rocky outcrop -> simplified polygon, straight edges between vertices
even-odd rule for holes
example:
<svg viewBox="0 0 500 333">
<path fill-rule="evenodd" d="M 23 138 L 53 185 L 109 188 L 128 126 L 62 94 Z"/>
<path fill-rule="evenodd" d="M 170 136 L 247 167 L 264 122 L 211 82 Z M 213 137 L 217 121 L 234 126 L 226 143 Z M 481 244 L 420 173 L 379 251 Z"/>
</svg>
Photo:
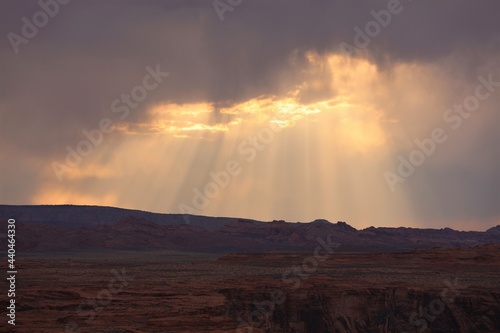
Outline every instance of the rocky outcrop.
<svg viewBox="0 0 500 333">
<path fill-rule="evenodd" d="M 282 304 L 273 304 L 266 300 L 263 294 L 256 294 L 253 290 L 231 289 L 222 290 L 229 303 L 234 306 L 232 320 L 240 321 L 242 330 L 251 328 L 269 332 L 302 332 L 321 333 L 338 332 L 342 333 L 389 332 L 425 332 L 456 332 L 496 332 L 500 330 L 500 321 L 498 317 L 500 310 L 500 292 L 481 291 L 478 287 L 461 290 L 461 295 L 452 302 L 444 302 L 440 295 L 441 290 L 422 290 L 403 287 L 346 289 L 337 287 L 329 281 L 322 281 L 314 279 L 298 290 L 285 292 L 286 301 Z"/>
<path fill-rule="evenodd" d="M 387 332 L 500 332 L 500 285 L 496 280 L 500 275 L 500 246 L 489 245 L 468 249 L 434 249 L 403 253 L 362 255 L 342 255 L 334 256 L 319 265 L 319 269 L 311 274 L 303 271 L 297 274 L 301 284 L 292 286 L 269 279 L 249 283 L 244 282 L 235 287 L 222 290 L 232 311 L 227 312 L 240 324 L 241 331 L 274 332 L 338 332 L 342 333 Z M 289 262 L 293 258 L 291 254 L 265 254 L 255 255 L 235 254 L 222 257 L 218 262 L 257 265 L 262 265 L 280 258 Z M 404 278 L 409 272 L 414 272 L 414 279 Z M 472 274 L 475 265 L 478 275 Z M 391 276 L 381 276 L 384 272 Z"/>
</svg>

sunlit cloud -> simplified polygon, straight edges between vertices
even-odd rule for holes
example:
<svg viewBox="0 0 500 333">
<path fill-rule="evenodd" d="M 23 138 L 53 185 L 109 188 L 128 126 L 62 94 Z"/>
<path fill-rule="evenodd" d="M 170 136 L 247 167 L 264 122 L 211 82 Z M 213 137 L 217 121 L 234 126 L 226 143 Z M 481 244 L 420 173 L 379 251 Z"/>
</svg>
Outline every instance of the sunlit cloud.
<svg viewBox="0 0 500 333">
<path fill-rule="evenodd" d="M 366 60 L 359 59 L 355 60 L 339 55 L 328 55 L 322 56 L 309 51 L 306 56 L 310 66 L 305 69 L 307 81 L 300 83 L 283 97 L 275 96 L 261 96 L 239 103 L 217 109 L 213 103 L 175 104 L 164 104 L 155 106 L 150 109 L 148 123 L 125 123 L 117 126 L 118 130 L 126 134 L 166 134 L 178 138 L 201 137 L 200 132 L 214 133 L 245 129 L 249 131 L 268 122 L 272 122 L 284 128 L 293 126 L 302 120 L 314 121 L 319 119 L 318 114 L 322 112 L 331 114 L 329 127 L 335 128 L 336 135 L 341 136 L 350 144 L 349 148 L 358 151 L 363 151 L 384 144 L 385 139 L 380 122 L 386 121 L 382 112 L 374 107 L 366 97 L 370 94 L 381 94 L 373 89 L 374 82 L 382 79 L 375 66 Z M 304 96 L 314 93 L 319 86 L 327 88 L 329 92 L 320 99 L 316 98 L 314 102 L 303 102 L 311 99 Z M 213 118 L 215 111 L 224 116 L 222 121 Z"/>
</svg>

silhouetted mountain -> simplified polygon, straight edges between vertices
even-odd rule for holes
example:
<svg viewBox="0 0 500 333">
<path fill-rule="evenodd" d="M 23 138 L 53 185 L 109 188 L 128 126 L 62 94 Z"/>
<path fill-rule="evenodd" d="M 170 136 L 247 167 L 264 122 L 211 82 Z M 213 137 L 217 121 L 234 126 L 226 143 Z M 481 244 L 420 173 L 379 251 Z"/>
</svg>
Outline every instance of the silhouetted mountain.
<svg viewBox="0 0 500 333">
<path fill-rule="evenodd" d="M 326 220 L 317 220 L 307 223 L 278 221 L 266 222 L 235 218 L 221 218 L 176 214 L 161 214 L 109 207 L 64 205 L 60 206 L 16 206 L 0 205 L 0 219 L 14 218 L 17 222 L 16 245 L 19 251 L 42 251 L 84 249 L 90 250 L 107 249 L 148 249 L 159 248 L 173 250 L 195 252 L 257 252 L 280 251 L 309 251 L 318 245 L 318 239 L 328 240 L 339 245 L 337 249 L 341 251 L 368 251 L 409 249 L 442 246 L 456 246 L 465 247 L 491 243 L 500 243 L 500 225 L 485 232 L 471 231 L 467 232 L 450 229 L 432 229 L 371 227 L 363 230 L 358 230 L 344 222 L 332 223 Z"/>
<path fill-rule="evenodd" d="M 491 235 L 495 235 L 500 236 L 500 225 L 498 225 L 496 226 L 491 228 L 486 231 L 486 233 L 490 234 Z"/>
<path fill-rule="evenodd" d="M 177 214 L 165 214 L 148 212 L 144 211 L 101 206 L 61 205 L 0 205 L 0 217 L 7 218 L 13 218 L 17 220 L 33 223 L 49 224 L 54 226 L 75 227 L 92 227 L 120 221 L 130 217 L 147 220 L 160 225 L 175 225 L 190 224 L 200 226 L 210 230 L 220 229 L 226 222 L 233 219 L 218 217 L 219 218 L 201 216 Z"/>
</svg>

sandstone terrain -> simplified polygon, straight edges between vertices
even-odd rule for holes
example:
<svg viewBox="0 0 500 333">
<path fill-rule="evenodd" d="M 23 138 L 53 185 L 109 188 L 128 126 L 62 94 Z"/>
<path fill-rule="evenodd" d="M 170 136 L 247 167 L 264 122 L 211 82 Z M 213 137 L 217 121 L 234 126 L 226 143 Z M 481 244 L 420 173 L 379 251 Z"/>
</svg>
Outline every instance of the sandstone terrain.
<svg viewBox="0 0 500 333">
<path fill-rule="evenodd" d="M 0 332 L 42 333 L 47 332 L 150 333 L 191 332 L 233 332 L 237 333 L 264 332 L 316 333 L 329 332 L 352 333 L 456 332 L 500 332 L 500 225 L 485 231 L 458 231 L 447 228 L 435 229 L 371 227 L 359 230 L 346 223 L 317 220 L 311 222 L 259 221 L 236 218 L 220 218 L 188 215 L 160 214 L 109 207 L 83 206 L 16 206 L 0 205 L 0 220 L 15 219 L 16 279 L 16 326 L 7 326 L 6 319 L 0 326 Z M 7 272 L 6 226 L 0 233 L 2 257 L 0 268 Z M 0 298 L 0 306 L 6 310 L 8 299 Z M 9 290 L 5 279 L 1 290 Z"/>
<path fill-rule="evenodd" d="M 335 251 L 338 245 L 325 238 L 323 244 L 319 243 L 306 252 L 265 253 L 205 254 L 162 250 L 148 251 L 127 251 L 123 250 L 19 253 L 17 259 L 17 323 L 12 332 L 104 332 L 108 333 L 199 332 L 457 332 L 500 332 L 500 245 L 486 245 L 469 248 L 437 248 L 387 253 L 349 253 Z"/>
</svg>

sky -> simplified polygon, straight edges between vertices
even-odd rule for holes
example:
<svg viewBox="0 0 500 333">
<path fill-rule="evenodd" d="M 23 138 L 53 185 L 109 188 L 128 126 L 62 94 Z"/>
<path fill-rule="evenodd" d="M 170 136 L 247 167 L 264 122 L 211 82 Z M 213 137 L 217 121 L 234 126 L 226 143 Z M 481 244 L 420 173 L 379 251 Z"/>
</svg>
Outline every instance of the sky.
<svg viewBox="0 0 500 333">
<path fill-rule="evenodd" d="M 77 204 L 113 206 L 150 211 L 307 222 L 315 219 L 342 220 L 357 228 L 388 226 L 485 230 L 500 223 L 500 34 L 500 1 L 352 0 L 170 0 L 162 1 L 70 0 L 11 1 L 0 1 L 0 204 Z"/>
</svg>

